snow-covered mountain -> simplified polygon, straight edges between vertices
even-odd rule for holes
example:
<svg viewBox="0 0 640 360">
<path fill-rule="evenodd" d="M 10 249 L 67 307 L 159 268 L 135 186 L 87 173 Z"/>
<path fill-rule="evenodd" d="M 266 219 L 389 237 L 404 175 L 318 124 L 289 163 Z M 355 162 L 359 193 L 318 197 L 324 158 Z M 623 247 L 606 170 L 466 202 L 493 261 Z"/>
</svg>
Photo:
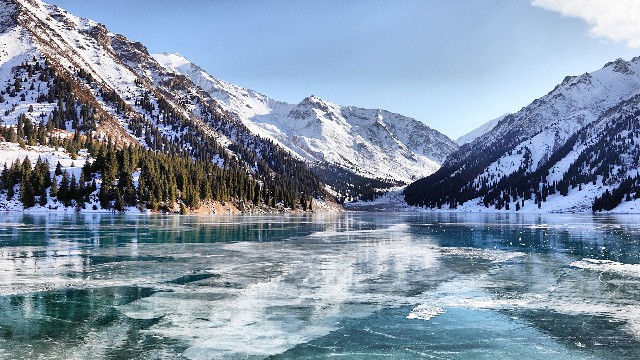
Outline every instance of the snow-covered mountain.
<svg viewBox="0 0 640 360">
<path fill-rule="evenodd" d="M 405 194 L 408 203 L 428 206 L 475 210 L 479 208 L 509 209 L 514 211 L 523 207 L 540 211 L 591 211 L 595 199 L 620 187 L 628 176 L 635 177 L 639 164 L 636 155 L 635 125 L 638 121 L 637 100 L 640 93 L 640 57 L 628 61 L 619 59 L 594 72 L 567 78 L 548 94 L 516 113 L 508 115 L 496 124 L 492 130 L 464 145 L 448 159 L 437 173 L 413 184 L 406 189 Z M 609 143 L 602 143 L 605 138 Z"/>
<path fill-rule="evenodd" d="M 147 50 L 139 43 L 135 43 L 122 36 L 111 33 L 101 24 L 77 17 L 55 6 L 49 5 L 37 0 L 4 0 L 0 9 L 1 26 L 0 43 L 0 76 L 6 83 L 15 78 L 17 67 L 26 63 L 46 62 L 48 67 L 60 77 L 74 82 L 74 90 L 94 106 L 101 119 L 97 130 L 102 134 L 126 142 L 139 142 L 142 137 L 133 135 L 129 128 L 133 119 L 141 120 L 145 115 L 154 118 L 160 116 L 158 101 L 161 97 L 179 115 L 197 122 L 194 126 L 207 127 L 201 121 L 197 121 L 185 104 L 181 103 L 180 94 L 162 94 L 133 69 L 140 66 L 127 58 L 127 54 L 136 51 L 143 53 Z M 25 100 L 12 96 L 6 99 L 4 107 L 9 109 L 9 114 L 5 114 L 4 123 L 11 124 L 13 118 L 22 113 L 21 108 L 30 105 L 43 110 L 25 114 L 38 123 L 38 115 L 49 113 L 57 104 L 39 102 L 35 97 L 49 90 L 51 84 L 34 81 L 34 89 L 28 89 Z M 178 133 L 151 123 L 147 124 L 171 139 L 179 137 Z M 147 77 L 169 79 L 169 74 L 163 74 L 161 66 L 157 65 L 154 72 L 148 70 Z M 155 109 L 150 111 L 144 109 L 137 102 L 146 96 Z M 212 134 L 219 143 L 228 141 L 222 133 Z M 141 62 L 153 60 L 149 58 L 136 59 Z"/>
<path fill-rule="evenodd" d="M 300 158 L 315 164 L 327 164 L 351 171 L 363 177 L 403 183 L 408 183 L 436 171 L 444 161 L 457 147 L 449 138 L 416 120 L 386 111 L 365 109 L 337 105 L 314 96 L 307 97 L 298 104 L 291 104 L 271 99 L 263 94 L 216 79 L 197 66 L 178 54 L 153 54 L 154 58 L 168 70 L 188 77 L 216 100 L 225 110 L 238 118 L 252 133 L 276 142 Z"/>
<path fill-rule="evenodd" d="M 326 195 L 322 180 L 345 199 L 370 195 L 379 189 L 405 183 L 435 171 L 456 146 L 447 138 L 417 121 L 384 111 L 342 107 L 311 96 L 298 104 L 288 104 L 272 100 L 261 94 L 213 78 L 201 69 L 177 55 L 150 55 L 143 45 L 111 32 L 99 23 L 75 16 L 57 7 L 35 0 L 6 0 L 0 4 L 0 80 L 6 84 L 0 103 L 3 125 L 15 128 L 21 115 L 30 123 L 60 130 L 68 136 L 90 134 L 97 139 L 114 141 L 121 145 L 138 144 L 153 150 L 212 161 L 226 168 L 243 167 L 254 179 L 288 189 L 275 192 L 281 196 L 291 189 L 290 203 L 307 196 L 322 197 Z"/>
<path fill-rule="evenodd" d="M 485 134 L 493 129 L 499 122 L 505 118 L 509 114 L 505 114 L 495 119 L 489 121 L 483 124 L 475 129 L 464 135 L 454 141 L 460 146 L 469 143 L 473 141 L 477 138 Z"/>
</svg>

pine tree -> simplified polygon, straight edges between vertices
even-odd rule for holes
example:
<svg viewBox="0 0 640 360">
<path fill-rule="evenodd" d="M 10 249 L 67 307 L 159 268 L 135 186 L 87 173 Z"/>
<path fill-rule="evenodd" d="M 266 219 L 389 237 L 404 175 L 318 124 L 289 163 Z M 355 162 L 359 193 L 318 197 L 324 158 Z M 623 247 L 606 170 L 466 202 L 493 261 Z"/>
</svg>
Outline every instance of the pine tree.
<svg viewBox="0 0 640 360">
<path fill-rule="evenodd" d="M 66 206 L 67 206 L 69 198 L 69 188 L 70 190 L 69 177 L 67 171 L 63 171 L 62 175 L 62 179 L 59 187 L 58 194 L 58 199 Z"/>
<path fill-rule="evenodd" d="M 90 181 L 92 177 L 92 174 L 91 165 L 89 161 L 85 161 L 85 162 L 82 168 L 81 177 L 81 181 Z"/>
<path fill-rule="evenodd" d="M 6 163 L 5 163 L 3 167 L 3 169 L 0 175 L 0 190 L 4 189 L 8 189 L 9 183 L 9 179 L 10 175 L 9 170 Z"/>
<path fill-rule="evenodd" d="M 68 194 L 66 198 L 65 206 L 69 206 L 72 204 L 72 200 L 76 199 L 78 196 L 77 182 L 75 176 L 75 174 L 72 174 L 71 179 L 69 183 L 69 189 Z"/>
<path fill-rule="evenodd" d="M 124 202 L 120 189 L 116 188 L 115 191 L 115 196 L 114 209 L 118 211 L 123 211 L 125 210 L 125 206 Z"/>
<path fill-rule="evenodd" d="M 13 197 L 15 194 L 14 186 L 13 185 L 10 187 L 8 187 L 7 192 L 7 200 L 10 201 L 14 198 Z"/>
<path fill-rule="evenodd" d="M 45 206 L 47 203 L 47 197 L 46 192 L 44 192 L 40 195 L 39 200 L 39 205 L 41 206 Z"/>
<path fill-rule="evenodd" d="M 54 175 L 52 179 L 51 188 L 50 186 L 49 193 L 51 198 L 57 198 L 58 194 L 58 186 L 57 177 Z"/>
<path fill-rule="evenodd" d="M 110 198 L 109 194 L 104 186 L 101 185 L 100 190 L 98 196 L 101 206 L 104 209 L 110 209 L 111 207 Z"/>
</svg>

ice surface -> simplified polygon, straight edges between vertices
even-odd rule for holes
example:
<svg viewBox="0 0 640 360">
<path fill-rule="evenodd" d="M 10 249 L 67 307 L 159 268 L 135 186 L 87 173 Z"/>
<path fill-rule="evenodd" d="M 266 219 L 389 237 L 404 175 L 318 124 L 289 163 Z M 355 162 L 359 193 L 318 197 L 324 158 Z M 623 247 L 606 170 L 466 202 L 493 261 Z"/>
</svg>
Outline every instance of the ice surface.
<svg viewBox="0 0 640 360">
<path fill-rule="evenodd" d="M 605 260 L 591 259 L 587 258 L 578 261 L 572 262 L 570 265 L 577 268 L 592 270 L 600 272 L 614 273 L 626 276 L 640 277 L 640 264 L 627 264 L 619 262 L 609 260 Z"/>
<path fill-rule="evenodd" d="M 623 218 L 596 223 L 584 217 L 514 218 L 507 221 L 498 215 L 476 214 L 392 214 L 378 215 L 349 213 L 325 216 L 203 217 L 93 215 L 31 215 L 3 214 L 0 223 L 0 309 L 10 309 L 10 320 L 0 324 L 16 330 L 33 322 L 62 315 L 45 312 L 47 295 L 74 289 L 95 294 L 106 289 L 134 286 L 151 290 L 128 301 L 117 301 L 108 307 L 113 313 L 108 326 L 97 326 L 102 320 L 81 322 L 87 336 L 80 341 L 57 343 L 59 358 L 83 356 L 94 346 L 97 359 L 109 357 L 108 348 L 131 349 L 131 338 L 173 344 L 166 348 L 153 346 L 153 351 L 194 359 L 271 357 L 339 334 L 350 320 L 366 323 L 364 332 L 398 342 L 402 335 L 392 330 L 429 324 L 437 331 L 451 331 L 465 324 L 450 321 L 465 313 L 472 315 L 495 310 L 525 320 L 533 314 L 561 314 L 569 319 L 602 318 L 610 320 L 620 338 L 640 339 L 640 318 L 637 302 L 637 275 L 600 269 L 631 266 L 620 258 L 613 262 L 588 260 L 582 255 L 595 251 L 602 255 L 624 233 L 632 238 L 639 230 Z M 382 331 L 371 323 L 388 319 L 380 314 L 390 309 L 398 312 L 397 322 Z M 11 306 L 11 299 L 27 297 L 22 307 Z M 69 295 L 58 304 L 72 304 L 79 299 Z M 590 342 L 576 336 L 572 342 L 580 342 L 592 350 Z M 597 266 L 599 271 L 586 271 L 582 264 Z M 518 328 L 533 326 L 526 320 L 518 321 Z M 632 240 L 622 243 L 632 253 L 634 248 Z M 0 341 L 0 352 L 10 350 Z M 20 318 L 27 312 L 32 320 Z"/>
</svg>

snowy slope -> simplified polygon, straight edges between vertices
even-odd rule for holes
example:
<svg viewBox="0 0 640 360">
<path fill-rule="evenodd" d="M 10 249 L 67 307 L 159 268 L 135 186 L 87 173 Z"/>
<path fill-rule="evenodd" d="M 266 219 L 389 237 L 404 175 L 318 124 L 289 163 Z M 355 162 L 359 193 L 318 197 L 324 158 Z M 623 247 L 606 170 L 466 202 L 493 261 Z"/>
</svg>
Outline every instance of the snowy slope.
<svg viewBox="0 0 640 360">
<path fill-rule="evenodd" d="M 126 141 L 134 141 L 126 130 L 127 116 L 118 115 L 112 105 L 105 102 L 100 95 L 101 90 L 114 91 L 132 105 L 135 98 L 141 96 L 146 89 L 134 84 L 138 76 L 111 51 L 107 50 L 109 36 L 115 36 L 95 22 L 77 17 L 57 7 L 35 0 L 12 0 L 4 3 L 1 8 L 6 17 L 4 30 L 0 37 L 0 46 L 3 50 L 0 62 L 0 78 L 8 80 L 13 78 L 16 66 L 33 59 L 40 62 L 46 59 L 52 67 L 56 68 L 61 76 L 76 80 L 78 89 L 99 111 L 104 120 L 102 126 L 98 129 L 102 134 Z M 7 99 L 10 113 L 4 118 L 15 118 L 30 105 L 37 107 L 46 106 L 41 110 L 46 113 L 51 112 L 53 105 L 48 107 L 40 102 L 34 101 L 38 93 L 46 94 L 49 84 L 36 84 L 37 90 L 27 95 L 27 101 L 13 102 L 17 99 Z M 90 74 L 95 81 L 89 84 L 77 78 L 77 72 L 81 69 Z M 100 39 L 98 34 L 103 34 L 106 38 Z"/>
<path fill-rule="evenodd" d="M 517 148 L 532 145 L 535 159 L 546 159 L 572 135 L 585 126 L 599 118 L 604 112 L 622 101 L 630 98 L 640 92 L 640 57 L 628 62 L 619 59 L 594 72 L 567 78 L 551 92 L 514 114 L 508 115 L 491 130 L 465 146 L 449 158 L 449 168 L 469 167 L 478 162 L 478 155 L 489 149 L 493 150 L 493 163 L 516 162 L 516 166 L 492 174 L 497 177 L 505 176 L 516 170 L 523 158 L 513 159 L 507 153 Z M 533 162 L 530 169 L 534 171 L 539 163 Z M 483 173 L 477 173 L 479 178 Z"/>
<path fill-rule="evenodd" d="M 447 160 L 440 171 L 433 176 L 420 180 L 407 188 L 405 195 L 409 203 L 471 211 L 493 208 L 515 210 L 516 205 L 530 211 L 590 211 L 595 200 L 606 192 L 620 187 L 625 178 L 637 174 L 639 163 L 637 156 L 638 148 L 634 135 L 636 130 L 631 124 L 637 122 L 637 105 L 640 92 L 640 57 L 629 61 L 617 60 L 592 73 L 567 78 L 548 94 L 516 113 L 505 116 L 494 128 L 465 144 Z"/>
<path fill-rule="evenodd" d="M 505 118 L 508 114 L 499 117 L 493 120 L 487 122 L 483 124 L 477 128 L 462 136 L 455 140 L 456 143 L 461 146 L 470 142 L 492 130 L 499 122 Z"/>
<path fill-rule="evenodd" d="M 555 159 L 544 164 L 544 180 L 540 184 L 568 181 L 572 184 L 567 187 L 567 195 L 558 193 L 550 194 L 538 208 L 533 199 L 525 200 L 521 211 L 532 212 L 591 212 L 594 201 L 606 192 L 613 193 L 624 181 L 634 179 L 630 189 L 624 192 L 621 203 L 614 206 L 610 211 L 616 213 L 640 213 L 640 194 L 636 191 L 640 183 L 640 125 L 637 118 L 640 113 L 640 96 L 637 96 L 614 107 L 596 121 L 580 130 L 574 140 L 567 144 L 568 151 L 555 153 Z M 467 211 L 486 211 L 480 198 L 466 202 L 457 209 Z M 515 202 L 511 201 L 510 209 L 515 212 Z"/>
<path fill-rule="evenodd" d="M 313 96 L 308 97 L 295 105 L 273 100 L 262 94 L 216 79 L 178 54 L 153 54 L 154 58 L 168 70 L 188 77 L 220 103 L 223 108 L 236 116 L 255 134 L 273 140 L 301 158 L 313 163 L 326 163 L 348 169 L 364 177 L 386 179 L 407 183 L 436 171 L 449 154 L 458 148 L 450 139 L 416 120 L 382 110 L 373 110 L 341 106 Z"/>
</svg>

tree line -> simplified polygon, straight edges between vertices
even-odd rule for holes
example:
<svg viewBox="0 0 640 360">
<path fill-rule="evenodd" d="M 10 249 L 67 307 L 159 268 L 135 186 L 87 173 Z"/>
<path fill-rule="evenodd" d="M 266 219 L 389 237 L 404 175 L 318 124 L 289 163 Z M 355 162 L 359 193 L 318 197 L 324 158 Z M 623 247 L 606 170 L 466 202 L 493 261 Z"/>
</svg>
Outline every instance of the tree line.
<svg viewBox="0 0 640 360">
<path fill-rule="evenodd" d="M 640 162 L 640 126 L 638 122 L 640 111 L 635 104 L 640 98 L 636 98 L 610 109 L 601 119 L 590 124 L 573 135 L 563 144 L 537 165 L 532 164 L 531 151 L 526 145 L 517 150 L 512 148 L 504 152 L 505 146 L 522 142 L 517 136 L 501 139 L 497 147 L 474 149 L 475 158 L 464 163 L 460 160 L 465 158 L 458 153 L 441 169 L 433 175 L 414 183 L 405 190 L 405 199 L 409 204 L 434 208 L 448 207 L 454 209 L 469 200 L 480 199 L 484 207 L 509 210 L 515 203 L 515 210 L 519 210 L 527 200 L 533 200 L 534 206 L 541 208 L 549 196 L 556 194 L 567 197 L 571 188 L 581 192 L 586 185 L 601 185 L 604 189 L 601 195 L 596 197 L 592 205 L 592 211 L 612 210 L 622 202 L 640 198 L 640 182 L 634 171 Z M 510 174 L 500 177 L 483 173 L 492 163 L 506 153 L 511 154 L 517 151 L 522 159 L 517 170 Z M 551 181 L 550 176 L 559 162 L 578 148 L 580 152 L 559 179 Z M 460 152 L 470 151 L 467 145 Z M 453 165 L 461 167 L 456 171 L 452 169 Z"/>
<path fill-rule="evenodd" d="M 87 149 L 90 158 L 78 176 L 57 166 L 59 171 L 50 171 L 51 165 L 45 160 L 39 159 L 34 167 L 29 158 L 5 166 L 0 180 L 0 191 L 6 191 L 9 199 L 17 194 L 25 207 L 47 204 L 47 199 L 69 206 L 81 206 L 98 201 L 106 209 L 122 210 L 130 206 L 139 206 L 154 210 L 167 210 L 179 203 L 184 209 L 197 207 L 204 201 L 244 201 L 255 205 L 280 206 L 310 210 L 312 198 L 325 195 L 321 183 L 302 161 L 296 159 L 272 143 L 236 129 L 236 141 L 227 149 L 221 147 L 214 137 L 192 119 L 184 116 L 159 94 L 147 92 L 134 104 L 151 111 L 148 118 L 133 111 L 116 92 L 100 88 L 89 73 L 81 70 L 75 74 L 79 80 L 98 88 L 103 101 L 113 104 L 116 112 L 127 119 L 131 130 L 145 139 L 146 148 L 139 145 L 124 146 L 113 141 L 93 136 L 95 128 L 103 119 L 98 110 L 99 105 L 86 96 L 78 95 L 78 87 L 72 79 L 56 70 L 48 61 L 40 62 L 35 58 L 30 62 L 26 62 L 17 68 L 14 81 L 9 81 L 0 96 L 17 96 L 22 101 L 29 101 L 23 96 L 38 89 L 36 103 L 56 104 L 49 115 L 40 114 L 41 121 L 32 121 L 33 116 L 19 114 L 17 125 L 0 126 L 1 140 L 27 145 L 44 145 L 64 148 L 75 158 L 80 149 Z M 233 120 L 218 112 L 209 111 L 205 117 L 208 122 L 222 128 L 228 127 Z M 159 130 L 158 122 L 175 130 L 172 135 Z M 133 183 L 133 174 L 138 174 L 137 187 Z M 58 132 L 71 128 L 72 134 Z"/>
</svg>

